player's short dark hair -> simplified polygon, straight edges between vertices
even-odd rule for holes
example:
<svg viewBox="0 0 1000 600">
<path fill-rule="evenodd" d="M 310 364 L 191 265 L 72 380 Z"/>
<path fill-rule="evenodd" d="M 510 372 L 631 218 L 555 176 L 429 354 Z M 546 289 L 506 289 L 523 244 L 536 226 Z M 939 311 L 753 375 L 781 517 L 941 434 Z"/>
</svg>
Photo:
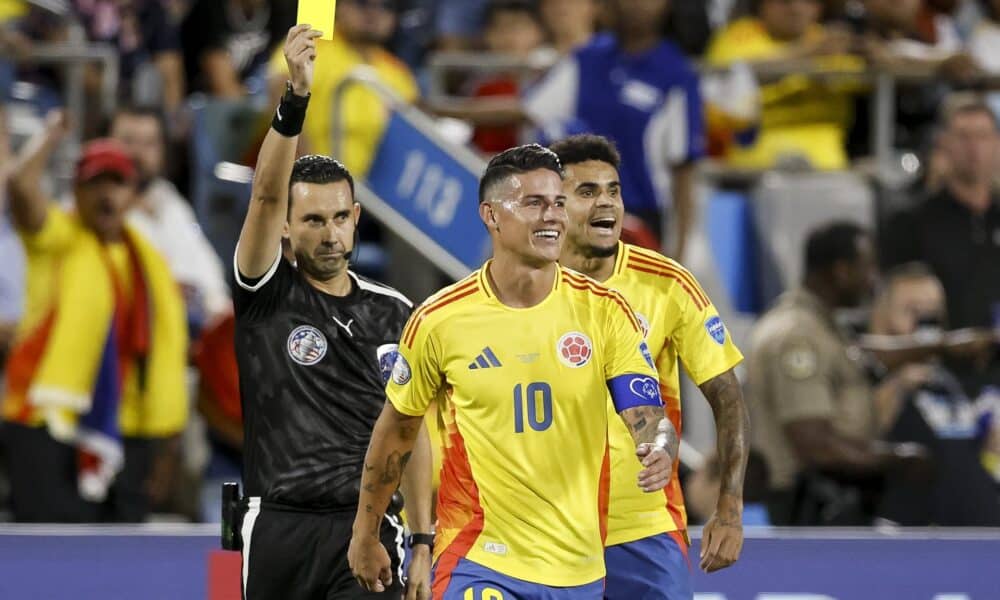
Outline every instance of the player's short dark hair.
<svg viewBox="0 0 1000 600">
<path fill-rule="evenodd" d="M 530 0 L 491 0 L 487 5 L 482 17 L 482 25 L 484 28 L 492 25 L 499 14 L 511 12 L 526 14 L 541 24 L 541 17 L 538 8 L 537 3 Z"/>
<path fill-rule="evenodd" d="M 617 170 L 620 166 L 621 160 L 620 155 L 614 142 L 608 138 L 593 134 L 577 134 L 557 141 L 550 145 L 550 149 L 557 154 L 563 166 L 575 164 L 593 160 L 607 163 L 611 165 Z"/>
<path fill-rule="evenodd" d="M 562 178 L 563 172 L 559 157 L 552 151 L 538 144 L 528 144 L 509 149 L 495 156 L 490 160 L 480 181 L 479 190 L 479 203 L 484 202 L 499 182 L 505 181 L 512 176 L 542 169 L 551 171 L 557 174 Z"/>
<path fill-rule="evenodd" d="M 837 221 L 822 226 L 812 231 L 808 236 L 806 244 L 805 269 L 806 273 L 814 273 L 826 270 L 839 261 L 855 261 L 858 257 L 858 240 L 869 235 L 868 231 L 856 223 L 845 221 Z"/>
<path fill-rule="evenodd" d="M 352 199 L 356 202 L 355 195 L 355 186 L 353 177 L 345 165 L 332 157 L 320 155 L 306 155 L 299 158 L 294 162 L 290 179 L 289 188 L 288 210 L 290 215 L 292 200 L 291 187 L 296 183 L 325 184 L 335 183 L 341 181 L 347 181 L 350 189 Z"/>
</svg>

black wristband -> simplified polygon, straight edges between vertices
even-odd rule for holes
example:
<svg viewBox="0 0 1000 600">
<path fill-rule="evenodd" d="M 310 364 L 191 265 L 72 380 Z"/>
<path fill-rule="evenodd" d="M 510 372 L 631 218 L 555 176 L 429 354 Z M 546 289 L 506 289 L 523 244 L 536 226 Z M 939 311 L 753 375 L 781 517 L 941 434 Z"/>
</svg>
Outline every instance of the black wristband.
<svg viewBox="0 0 1000 600">
<path fill-rule="evenodd" d="M 285 137 L 294 137 L 299 135 L 302 130 L 310 95 L 304 97 L 294 94 L 290 83 L 289 83 L 272 120 L 272 128 Z"/>
<path fill-rule="evenodd" d="M 420 533 L 416 533 L 409 536 L 409 545 L 411 548 L 416 545 L 426 545 L 433 549 L 434 544 L 435 534 L 431 533 L 420 534 Z"/>
</svg>

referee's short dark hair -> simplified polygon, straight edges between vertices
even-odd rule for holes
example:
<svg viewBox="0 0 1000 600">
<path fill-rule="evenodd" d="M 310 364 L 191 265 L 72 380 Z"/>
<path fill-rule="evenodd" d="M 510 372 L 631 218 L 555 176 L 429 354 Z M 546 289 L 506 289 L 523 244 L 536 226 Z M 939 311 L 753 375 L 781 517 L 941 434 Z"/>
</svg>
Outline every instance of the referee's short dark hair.
<svg viewBox="0 0 1000 600">
<path fill-rule="evenodd" d="M 352 200 L 356 202 L 355 193 L 355 186 L 353 177 L 347 168 L 339 161 L 331 157 L 320 155 L 306 155 L 299 158 L 294 162 L 289 185 L 289 195 L 288 210 L 290 215 L 292 202 L 291 187 L 296 183 L 326 184 L 346 181 L 349 186 Z"/>
<path fill-rule="evenodd" d="M 575 164 L 593 160 L 607 163 L 611 165 L 617 170 L 620 166 L 621 160 L 620 155 L 614 142 L 606 137 L 593 134 L 577 134 L 557 141 L 550 145 L 550 149 L 557 154 L 563 166 Z"/>
<path fill-rule="evenodd" d="M 852 261 L 858 258 L 858 240 L 870 235 L 868 231 L 857 223 L 846 221 L 837 221 L 822 226 L 812 231 L 808 236 L 806 244 L 805 269 L 806 274 L 821 272 L 828 269 L 839 261 Z"/>
<path fill-rule="evenodd" d="M 495 156 L 490 160 L 480 181 L 479 190 L 479 203 L 489 200 L 488 196 L 492 193 L 499 183 L 506 181 L 509 177 L 537 170 L 550 170 L 562 178 L 563 172 L 559 158 L 553 151 L 538 144 L 528 144 L 509 149 Z"/>
</svg>

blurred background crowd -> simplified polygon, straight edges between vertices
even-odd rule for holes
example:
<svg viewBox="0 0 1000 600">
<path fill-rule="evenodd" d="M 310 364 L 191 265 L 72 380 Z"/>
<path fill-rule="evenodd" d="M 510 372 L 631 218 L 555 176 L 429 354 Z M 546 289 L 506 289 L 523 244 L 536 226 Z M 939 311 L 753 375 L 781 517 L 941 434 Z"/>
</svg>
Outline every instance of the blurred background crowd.
<svg viewBox="0 0 1000 600">
<path fill-rule="evenodd" d="M 782 525 L 1000 525 L 1000 129 L 1000 0 L 338 0 L 334 39 L 321 42 L 301 151 L 336 155 L 363 182 L 382 143 L 389 112 L 379 94 L 348 82 L 360 72 L 381 82 L 389 94 L 433 118 L 441 144 L 487 156 L 517 144 L 589 131 L 613 138 L 621 151 L 626 240 L 659 250 L 690 267 L 712 295 L 748 360 L 741 370 L 752 415 L 754 450 L 746 483 L 747 522 Z M 287 80 L 280 46 L 295 18 L 295 2 L 283 0 L 0 0 L 0 354 L 5 382 L 0 430 L 0 520 L 61 521 L 217 520 L 217 482 L 238 477 L 242 432 L 232 336 L 229 266 L 247 201 L 256 153 Z M 449 280 L 389 228 L 366 215 L 355 269 L 395 285 L 417 302 Z M 690 385 L 685 390 L 684 486 L 692 520 L 708 518 L 719 484 L 709 414 Z M 81 228 L 97 233 L 122 221 L 144 236 L 103 253 L 89 247 Z M 106 407 L 96 391 L 109 380 L 118 396 Z M 105 358 L 111 346 L 130 349 L 116 366 Z M 124 196 L 112 185 L 125 179 L 138 184 Z M 123 442 L 111 450 L 100 442 L 102 432 Z"/>
</svg>

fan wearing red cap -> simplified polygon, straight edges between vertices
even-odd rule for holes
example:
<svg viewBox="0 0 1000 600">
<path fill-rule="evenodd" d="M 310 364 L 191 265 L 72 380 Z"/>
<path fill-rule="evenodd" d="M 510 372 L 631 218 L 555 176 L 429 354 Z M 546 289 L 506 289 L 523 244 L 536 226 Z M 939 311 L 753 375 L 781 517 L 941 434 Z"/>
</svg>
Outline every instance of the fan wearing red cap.
<svg viewBox="0 0 1000 600">
<path fill-rule="evenodd" d="M 121 237 L 124 225 L 124 217 L 134 195 L 135 167 L 124 147 L 115 140 L 103 138 L 91 141 L 86 144 L 76 165 L 75 180 L 75 193 L 77 212 L 82 222 L 100 238 L 105 241 L 117 240 Z"/>
<path fill-rule="evenodd" d="M 15 158 L 8 185 L 11 214 L 27 259 L 25 313 L 6 364 L 7 381 L 0 404 L 8 456 L 19 458 L 7 462 L 11 483 L 11 511 L 16 521 L 42 522 L 143 521 L 150 510 L 149 494 L 122 494 L 119 490 L 142 489 L 149 475 L 147 453 L 152 444 L 177 434 L 185 427 L 188 411 L 186 368 L 188 344 L 184 300 L 164 257 L 141 233 L 125 225 L 125 215 L 135 196 L 136 168 L 122 144 L 105 138 L 86 143 L 76 164 L 74 182 L 75 210 L 66 210 L 52 202 L 42 185 L 51 157 L 68 132 L 66 114 L 56 110 L 47 117 L 45 127 L 23 146 Z M 30 467 L 23 457 L 46 457 Z M 123 469 L 126 463 L 138 468 Z"/>
</svg>

